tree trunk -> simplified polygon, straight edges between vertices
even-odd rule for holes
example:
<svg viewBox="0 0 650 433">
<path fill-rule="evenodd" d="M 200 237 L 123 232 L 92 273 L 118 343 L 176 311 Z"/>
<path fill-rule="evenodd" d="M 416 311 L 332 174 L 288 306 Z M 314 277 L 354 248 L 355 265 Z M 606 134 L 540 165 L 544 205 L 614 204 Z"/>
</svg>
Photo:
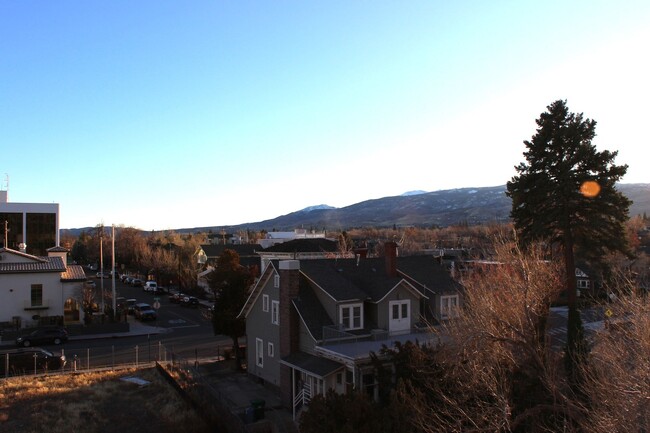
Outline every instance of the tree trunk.
<svg viewBox="0 0 650 433">
<path fill-rule="evenodd" d="M 570 312 L 573 309 L 577 309 L 577 284 L 575 276 L 575 262 L 573 248 L 574 245 L 571 232 L 569 231 L 566 232 L 564 238 L 564 258 L 566 278 L 567 301 Z"/>
<path fill-rule="evenodd" d="M 569 311 L 567 325 L 567 341 L 565 355 L 565 367 L 570 386 L 576 395 L 581 395 L 581 380 L 586 354 L 586 347 L 581 319 L 577 304 L 577 282 L 575 276 L 575 262 L 573 250 L 573 240 L 570 232 L 565 234 L 564 241 L 564 256 L 566 280 L 567 302 Z"/>
</svg>

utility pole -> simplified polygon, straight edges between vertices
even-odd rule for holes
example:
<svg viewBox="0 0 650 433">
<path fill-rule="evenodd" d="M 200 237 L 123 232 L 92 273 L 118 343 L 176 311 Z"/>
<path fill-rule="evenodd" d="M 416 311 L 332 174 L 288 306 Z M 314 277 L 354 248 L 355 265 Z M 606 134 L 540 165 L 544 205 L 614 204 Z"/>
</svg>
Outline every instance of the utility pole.
<svg viewBox="0 0 650 433">
<path fill-rule="evenodd" d="M 106 313 L 105 312 L 104 286 L 103 256 L 103 244 L 104 228 L 103 223 L 100 227 L 99 240 L 100 238 L 100 277 L 101 275 L 100 282 L 101 298 L 102 314 Z"/>
<path fill-rule="evenodd" d="M 8 230 L 9 232 L 8 226 L 8 222 L 6 219 L 4 222 L 4 243 L 3 247 L 6 248 L 8 248 L 7 244 L 8 242 Z"/>
<path fill-rule="evenodd" d="M 111 268 L 112 282 L 112 300 L 113 318 L 115 318 L 116 310 L 116 296 L 115 265 L 115 229 L 113 224 L 112 227 L 112 237 L 111 235 L 112 241 L 112 264 Z"/>
</svg>

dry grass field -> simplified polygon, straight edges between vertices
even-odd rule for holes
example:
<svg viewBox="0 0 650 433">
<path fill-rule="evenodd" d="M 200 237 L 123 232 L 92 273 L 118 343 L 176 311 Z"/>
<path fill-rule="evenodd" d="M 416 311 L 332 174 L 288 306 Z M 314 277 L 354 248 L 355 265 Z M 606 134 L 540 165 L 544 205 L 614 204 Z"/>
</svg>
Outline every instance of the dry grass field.
<svg viewBox="0 0 650 433">
<path fill-rule="evenodd" d="M 23 377 L 0 380 L 0 433 L 70 433 L 74 432 L 91 433 L 127 433 L 132 432 L 145 433 L 190 432 L 202 433 L 210 431 L 206 423 L 156 370 L 152 369 L 110 371 L 98 373 L 87 373 L 42 377 Z M 150 383 L 142 386 L 122 379 L 126 377 L 134 377 L 145 380 Z"/>
</svg>

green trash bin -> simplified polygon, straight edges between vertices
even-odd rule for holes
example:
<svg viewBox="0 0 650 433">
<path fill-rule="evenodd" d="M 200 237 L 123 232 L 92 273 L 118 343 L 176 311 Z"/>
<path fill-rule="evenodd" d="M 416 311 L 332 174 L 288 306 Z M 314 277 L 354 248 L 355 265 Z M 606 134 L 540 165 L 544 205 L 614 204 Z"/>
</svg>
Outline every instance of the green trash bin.
<svg viewBox="0 0 650 433">
<path fill-rule="evenodd" d="M 254 421 L 258 421 L 259 420 L 264 419 L 265 401 L 266 400 L 260 399 L 255 399 L 250 401 L 253 412 Z"/>
</svg>

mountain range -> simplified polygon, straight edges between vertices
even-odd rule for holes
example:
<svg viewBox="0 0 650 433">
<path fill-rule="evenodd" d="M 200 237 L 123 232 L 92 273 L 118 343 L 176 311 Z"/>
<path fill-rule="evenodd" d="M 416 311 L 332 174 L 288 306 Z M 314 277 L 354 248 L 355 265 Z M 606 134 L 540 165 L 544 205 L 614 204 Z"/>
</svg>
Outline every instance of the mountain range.
<svg viewBox="0 0 650 433">
<path fill-rule="evenodd" d="M 215 232 L 224 229 L 230 231 L 243 230 L 292 231 L 296 228 L 320 230 L 337 230 L 361 227 L 396 227 L 416 226 L 421 227 L 446 226 L 463 223 L 474 224 L 509 221 L 512 200 L 505 195 L 506 185 L 501 186 L 453 189 L 430 192 L 412 191 L 401 195 L 369 200 L 340 208 L 323 205 L 313 206 L 268 220 L 224 227 L 206 227 L 190 229 L 180 229 L 179 232 L 211 231 Z M 650 214 L 650 184 L 620 184 L 616 187 L 633 202 L 630 211 L 630 216 Z"/>
<path fill-rule="evenodd" d="M 237 225 L 187 228 L 175 229 L 178 233 L 217 232 L 224 230 L 231 232 L 242 230 L 292 231 L 297 228 L 312 229 L 317 231 L 328 230 L 341 230 L 363 227 L 401 227 L 414 226 L 421 227 L 446 226 L 458 224 L 480 224 L 492 222 L 504 222 L 509 220 L 511 201 L 505 194 L 506 186 L 451 189 L 431 192 L 411 191 L 401 195 L 369 200 L 340 208 L 335 208 L 324 204 L 312 206 L 264 221 L 244 223 Z M 630 211 L 630 216 L 650 214 L 650 184 L 620 184 L 616 187 L 633 202 Z M 77 236 L 88 227 L 67 230 L 72 236 Z"/>
</svg>

